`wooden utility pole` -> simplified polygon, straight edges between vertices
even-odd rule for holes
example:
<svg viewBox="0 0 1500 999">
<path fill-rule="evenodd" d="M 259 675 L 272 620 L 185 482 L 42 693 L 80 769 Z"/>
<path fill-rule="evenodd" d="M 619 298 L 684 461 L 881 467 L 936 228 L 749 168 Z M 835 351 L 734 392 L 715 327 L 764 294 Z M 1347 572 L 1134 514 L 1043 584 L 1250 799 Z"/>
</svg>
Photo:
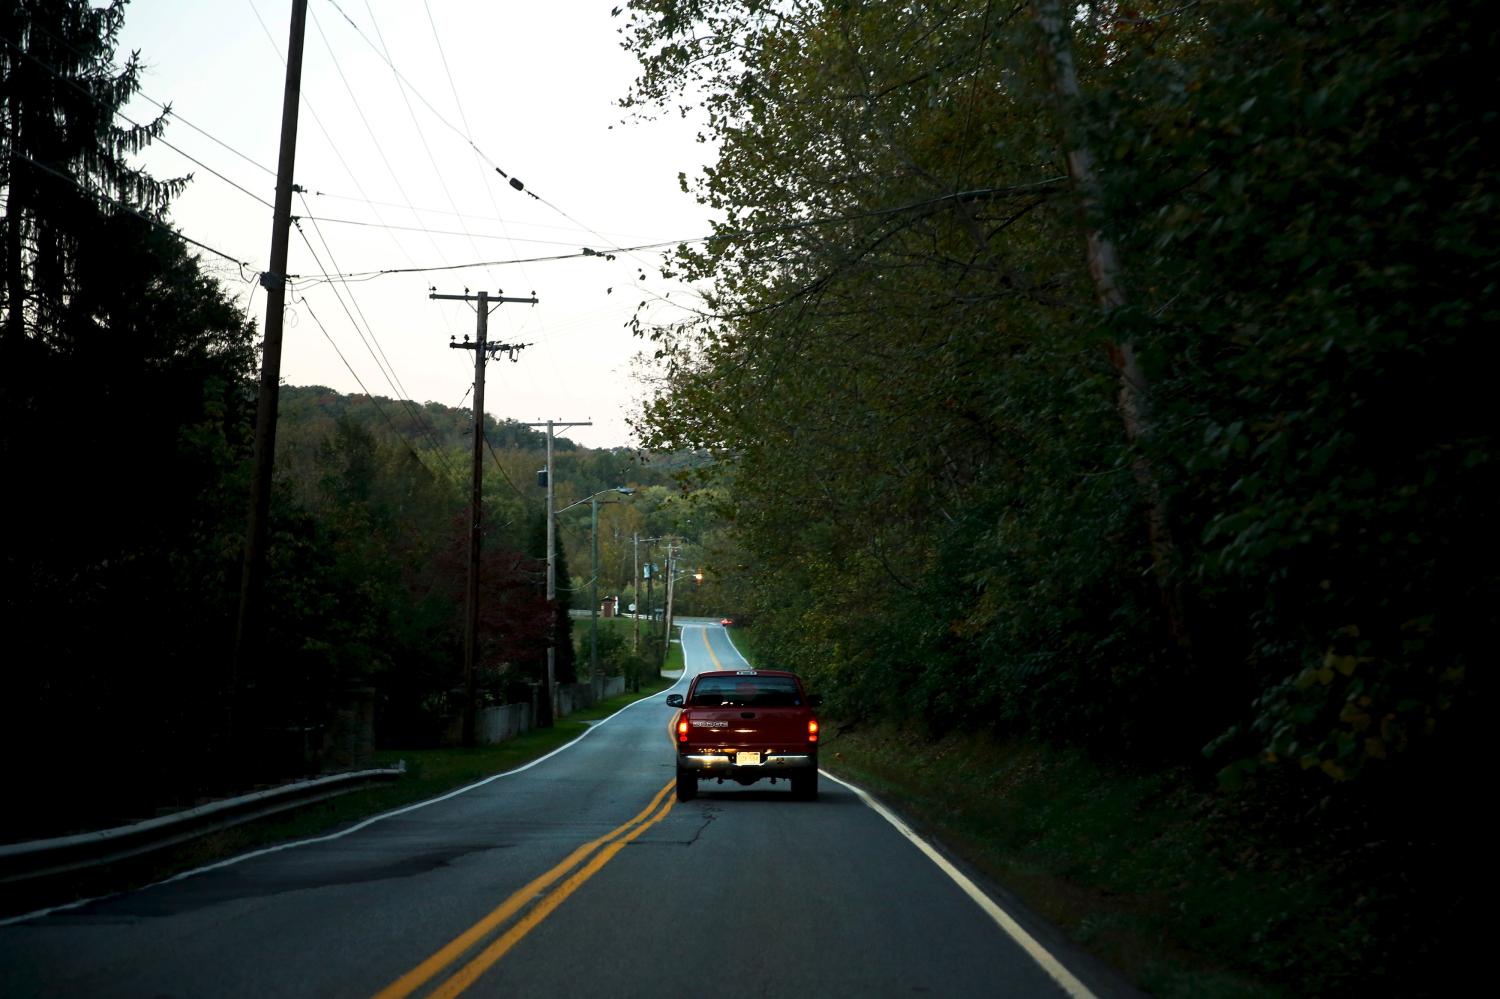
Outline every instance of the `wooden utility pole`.
<svg viewBox="0 0 1500 999">
<path fill-rule="evenodd" d="M 638 651 L 639 645 L 639 620 L 640 602 L 639 585 L 640 575 L 639 544 L 640 540 L 638 532 L 633 532 L 634 566 L 632 585 L 633 631 L 632 652 Z"/>
<path fill-rule="evenodd" d="M 274 466 L 287 264 L 306 13 L 307 0 L 293 0 L 284 89 L 282 120 L 269 269 L 260 275 L 260 283 L 266 290 L 266 316 L 258 402 L 251 491 L 231 674 L 227 739 L 235 741 L 236 708 L 241 688 L 254 687 L 263 643 L 262 602 L 271 490 Z"/>
<path fill-rule="evenodd" d="M 663 633 L 663 662 L 669 649 L 675 587 L 674 582 L 678 555 L 674 553 L 674 544 L 669 542 L 668 549 L 665 604 L 664 610 Z M 675 546 L 680 553 L 680 544 Z"/>
<path fill-rule="evenodd" d="M 483 477 L 485 360 L 505 352 L 514 362 L 516 353 L 528 344 L 492 344 L 487 341 L 487 322 L 491 300 L 487 291 L 481 290 L 475 295 L 447 295 L 430 292 L 430 299 L 472 301 L 477 302 L 476 339 L 472 344 L 466 334 L 462 343 L 450 340 L 451 349 L 473 349 L 475 353 L 473 436 L 471 480 L 470 542 L 466 611 L 464 666 L 465 697 L 462 722 L 462 745 L 475 745 L 476 683 L 476 657 L 478 652 L 479 585 L 482 542 L 482 485 Z M 504 297 L 502 292 L 493 299 L 496 305 L 507 303 L 538 303 L 536 298 Z"/>
<path fill-rule="evenodd" d="M 555 562 L 556 549 L 555 540 L 555 500 L 553 459 L 555 428 L 561 427 L 592 426 L 591 421 L 569 422 L 549 420 L 524 424 L 531 427 L 545 426 L 547 431 L 546 471 L 547 553 L 546 585 L 549 614 L 549 640 L 546 665 L 546 688 L 544 702 L 547 706 L 547 717 L 538 727 L 552 727 L 557 713 L 556 683 L 555 679 L 556 625 L 555 603 L 556 593 Z"/>
</svg>

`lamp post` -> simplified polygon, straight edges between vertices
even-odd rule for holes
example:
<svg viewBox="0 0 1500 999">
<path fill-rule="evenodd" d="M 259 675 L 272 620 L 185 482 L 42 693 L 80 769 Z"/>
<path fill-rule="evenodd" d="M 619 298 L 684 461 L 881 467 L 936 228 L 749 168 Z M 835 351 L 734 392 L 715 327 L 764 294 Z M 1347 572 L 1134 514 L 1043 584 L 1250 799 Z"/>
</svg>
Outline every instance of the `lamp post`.
<svg viewBox="0 0 1500 999">
<path fill-rule="evenodd" d="M 579 500 L 556 512 L 560 514 L 587 501 L 591 505 L 591 534 L 592 566 L 591 585 L 590 680 L 596 698 L 602 698 L 603 686 L 599 668 L 597 641 L 597 627 L 599 607 L 598 596 L 599 553 L 597 531 L 599 496 L 612 491 L 626 496 L 634 493 L 633 489 L 621 486 L 599 491 L 583 500 Z"/>
</svg>

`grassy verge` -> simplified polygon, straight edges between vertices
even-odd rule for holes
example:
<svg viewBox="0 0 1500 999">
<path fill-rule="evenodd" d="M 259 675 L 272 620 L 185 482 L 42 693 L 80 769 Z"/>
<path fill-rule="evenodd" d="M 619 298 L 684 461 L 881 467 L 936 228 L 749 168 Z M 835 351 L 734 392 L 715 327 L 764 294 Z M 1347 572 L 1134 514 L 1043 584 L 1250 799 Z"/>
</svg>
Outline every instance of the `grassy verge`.
<svg viewBox="0 0 1500 999">
<path fill-rule="evenodd" d="M 733 645 L 748 662 L 754 664 L 756 660 L 753 631 L 751 629 L 737 626 L 733 626 L 727 629 L 730 640 Z M 765 668 L 772 668 L 769 664 Z"/>
<path fill-rule="evenodd" d="M 682 672 L 685 668 L 685 655 L 680 638 L 681 634 L 680 629 L 674 628 L 674 639 L 668 646 L 662 670 L 666 672 Z"/>
<path fill-rule="evenodd" d="M 1233 852 L 1252 845 L 1236 842 L 1214 818 L 1206 798 L 1183 773 L 1123 773 L 1102 767 L 1080 752 L 1031 743 L 1001 741 L 987 734 L 952 734 L 936 740 L 893 726 L 847 726 L 826 718 L 822 765 L 870 790 L 889 805 L 1146 991 L 1166 999 L 1246 999 L 1286 994 L 1271 982 L 1304 962 L 1316 963 L 1315 951 L 1338 949 L 1337 930 L 1296 915 L 1317 911 L 1318 881 L 1289 875 L 1277 859 L 1260 856 L 1255 863 L 1234 862 Z M 735 628 L 734 643 L 752 664 L 756 662 L 753 632 Z"/>
<path fill-rule="evenodd" d="M 1142 988 L 1163 998 L 1230 999 L 1281 995 L 1243 960 L 1252 943 L 1262 958 L 1273 953 L 1265 937 L 1283 915 L 1305 905 L 1299 883 L 1223 864 L 1197 794 L 1182 774 L 1127 775 L 1104 770 L 1080 753 L 959 733 L 933 741 L 893 728 L 843 730 L 835 722 L 823 747 L 824 765 L 873 792 Z M 1290 961 L 1295 955 L 1284 952 L 1273 960 Z"/>
<path fill-rule="evenodd" d="M 666 689 L 672 681 L 661 679 L 643 684 L 640 692 L 623 694 L 560 720 L 552 729 L 534 730 L 500 744 L 478 747 L 380 751 L 372 762 L 376 766 L 386 766 L 405 759 L 408 771 L 404 777 L 266 818 L 236 826 L 103 870 L 90 870 L 37 885 L 9 886 L 0 900 L 0 914 L 13 914 L 148 884 L 178 873 L 269 845 L 321 835 L 393 809 L 426 799 L 530 762 L 577 738 L 589 725 L 631 703 Z"/>
</svg>

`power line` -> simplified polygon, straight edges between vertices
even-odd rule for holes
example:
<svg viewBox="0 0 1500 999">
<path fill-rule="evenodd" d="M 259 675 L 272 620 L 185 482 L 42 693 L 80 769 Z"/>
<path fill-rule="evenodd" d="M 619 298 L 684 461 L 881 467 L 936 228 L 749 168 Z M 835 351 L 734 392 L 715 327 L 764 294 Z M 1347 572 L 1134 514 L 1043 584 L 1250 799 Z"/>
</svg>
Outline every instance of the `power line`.
<svg viewBox="0 0 1500 999">
<path fill-rule="evenodd" d="M 158 108 L 164 116 L 169 116 L 274 178 L 276 171 L 267 167 L 181 115 L 169 104 L 157 100 L 139 88 L 132 93 Z M 89 55 L 65 39 L 58 36 L 39 24 L 32 24 L 31 29 L 46 35 L 55 42 L 67 48 L 77 55 L 87 58 Z M 72 81 L 54 68 L 42 63 L 28 52 L 21 53 L 61 79 Z M 101 102 L 85 89 L 80 87 L 96 104 Z M 109 67 L 114 72 L 119 73 L 122 68 L 111 63 Z M 14 43 L 10 43 L 18 51 L 22 51 Z"/>
<path fill-rule="evenodd" d="M 442 451 L 440 443 L 433 428 L 419 417 L 413 408 L 412 400 L 406 398 L 409 394 L 400 383 L 394 373 L 394 369 L 379 342 L 353 295 L 351 291 L 349 296 L 369 332 L 369 340 L 365 335 L 339 290 L 337 286 L 333 286 L 335 295 L 358 335 L 380 370 L 415 424 L 428 438 L 448 474 L 451 478 L 455 473 Z M 296 229 L 316 261 L 321 264 L 315 249 L 298 222 Z M 317 232 L 332 260 L 332 251 L 314 223 L 314 227 Z M 379 349 L 379 357 L 376 353 L 376 349 L 371 347 L 371 339 Z"/>
<path fill-rule="evenodd" d="M 435 44 L 437 48 L 464 131 L 468 133 L 472 131 L 468 122 L 459 93 L 452 75 L 435 21 L 429 0 L 424 0 L 424 6 Z M 504 231 L 506 225 L 502 217 L 494 193 L 492 185 L 487 182 L 487 175 L 479 161 L 476 149 L 473 162 L 480 175 L 481 185 L 490 201 L 496 220 Z M 521 273 L 523 279 L 528 285 L 532 283 L 523 266 Z"/>
<path fill-rule="evenodd" d="M 348 361 L 313 309 L 310 302 L 304 297 L 300 303 L 308 312 L 345 366 L 391 429 L 407 447 L 412 456 L 431 475 L 437 475 L 426 463 L 407 437 L 396 425 L 379 401 L 379 397 L 370 392 Z M 448 473 L 451 480 L 453 474 L 450 467 Z"/>
<path fill-rule="evenodd" d="M 457 213 L 458 207 L 446 182 L 443 171 L 439 166 L 435 156 L 417 117 L 404 83 L 404 77 L 396 72 L 377 20 L 367 0 L 365 5 L 386 61 L 391 68 L 414 128 L 417 133 L 439 185 L 453 210 Z M 471 247 L 477 256 L 479 250 L 460 217 L 460 224 L 469 240 Z M 491 283 L 496 283 L 491 275 Z M 446 59 L 444 63 L 446 69 Z"/>
<path fill-rule="evenodd" d="M 241 158 L 251 165 L 274 177 L 276 173 L 274 169 L 267 167 L 185 118 L 169 104 L 163 104 L 137 90 L 138 95 L 161 110 L 163 114 L 180 122 L 226 150 Z"/>
<path fill-rule="evenodd" d="M 243 277 L 245 268 L 252 268 L 251 264 L 186 235 L 169 224 L 154 218 L 125 203 L 104 194 L 90 190 L 70 175 L 38 161 L 23 153 L 12 150 L 11 156 L 29 163 L 35 167 L 68 183 L 87 195 L 105 202 L 161 230 L 237 265 Z"/>
<path fill-rule="evenodd" d="M 547 245 L 564 246 L 577 245 L 577 240 L 539 239 L 535 238 L 515 237 L 505 234 L 474 233 L 467 230 L 459 231 L 436 229 L 420 226 L 406 226 L 387 223 L 319 216 L 303 216 L 303 218 L 330 224 L 346 225 L 358 227 L 383 229 L 402 232 L 417 232 L 432 235 L 465 236 L 471 239 L 484 239 Z"/>
<path fill-rule="evenodd" d="M 563 232 L 589 232 L 578 225 L 565 225 L 509 220 L 496 216 L 486 216 L 455 212 L 450 209 L 440 209 L 433 207 L 421 207 L 395 202 L 382 201 L 318 190 L 309 190 L 304 193 L 312 196 L 366 204 L 371 206 L 403 208 L 426 215 L 456 216 L 474 221 L 493 222 L 521 227 L 553 230 Z M 611 242 L 617 242 L 625 237 L 618 234 Z"/>
<path fill-rule="evenodd" d="M 894 207 L 804 220 L 752 230 L 719 232 L 707 235 L 622 247 L 612 247 L 602 250 L 584 247 L 577 252 L 535 257 L 412 268 L 395 268 L 342 274 L 294 275 L 299 278 L 345 278 L 356 280 L 406 273 L 421 273 L 593 257 L 601 257 L 612 260 L 616 255 L 708 242 L 758 239 L 806 229 L 904 213 L 945 203 L 992 199 L 998 197 L 1043 192 L 1066 181 L 1066 177 L 1055 177 L 1032 183 L 999 188 L 984 188 L 954 193 Z"/>
<path fill-rule="evenodd" d="M 6 36 L 3 40 L 9 48 L 82 94 L 98 107 L 125 121 L 138 130 L 146 128 L 119 109 L 108 104 L 100 97 L 83 86 L 75 79 L 36 57 Z M 266 208 L 273 208 L 272 204 L 186 152 L 160 135 L 151 137 L 151 142 L 158 143 L 172 150 L 217 178 L 257 201 Z M 164 114 L 170 114 L 170 108 L 164 108 Z M 158 102 L 151 100 L 153 104 L 163 108 Z"/>
<path fill-rule="evenodd" d="M 464 140 L 472 150 L 501 176 L 507 180 L 510 187 L 540 202 L 592 235 L 605 239 L 602 234 L 571 216 L 558 206 L 530 189 L 517 178 L 503 169 L 479 147 L 465 129 L 460 129 L 440 113 L 434 106 L 398 69 L 386 53 L 377 48 L 360 29 L 356 22 L 345 12 L 336 0 L 328 1 L 350 25 L 364 42 L 384 60 L 395 75 L 431 112 L 437 120 Z M 619 252 L 631 252 L 626 247 Z M 528 261 L 513 261 L 518 264 Z"/>
<path fill-rule="evenodd" d="M 499 461 L 493 445 L 486 434 L 484 437 L 484 442 L 497 469 L 511 489 L 524 501 L 531 501 L 515 484 Z M 481 427 L 479 432 L 483 432 Z"/>
<path fill-rule="evenodd" d="M 319 20 L 313 12 L 312 20 L 357 114 L 377 152 L 389 176 L 406 203 L 405 207 L 420 224 L 423 220 L 411 203 L 411 199 L 390 161 L 376 131 L 371 125 L 357 94 L 344 71 L 342 64 Z M 333 151 L 361 195 L 368 201 L 368 197 L 362 185 L 318 115 L 314 111 L 314 117 Z M 388 236 L 407 260 L 415 266 L 415 261 L 394 235 L 388 232 Z M 446 256 L 431 233 L 427 233 L 429 242 L 440 259 L 447 260 Z M 384 224 L 384 217 L 371 204 L 378 221 Z"/>
<path fill-rule="evenodd" d="M 152 141 L 167 147 L 208 172 L 215 177 L 256 201 L 265 207 L 274 209 L 272 203 L 229 178 L 164 138 L 157 135 Z M 113 113 L 137 128 L 143 127 L 122 112 L 117 110 Z"/>
</svg>

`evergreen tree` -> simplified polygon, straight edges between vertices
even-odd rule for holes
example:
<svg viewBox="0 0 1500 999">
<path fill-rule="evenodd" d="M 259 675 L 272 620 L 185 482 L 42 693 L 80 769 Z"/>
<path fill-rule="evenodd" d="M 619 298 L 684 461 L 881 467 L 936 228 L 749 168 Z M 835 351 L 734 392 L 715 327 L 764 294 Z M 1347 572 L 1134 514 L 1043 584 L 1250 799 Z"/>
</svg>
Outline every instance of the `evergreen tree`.
<svg viewBox="0 0 1500 999">
<path fill-rule="evenodd" d="M 137 86 L 138 62 L 112 65 L 124 4 L 94 10 L 83 0 L 0 2 L 0 182 L 6 202 L 2 229 L 3 332 L 0 341 L 0 461 L 27 474 L 0 494 L 0 522 L 8 527 L 0 563 L 6 583 L 0 607 L 14 651 L 0 716 L 8 756 L 38 744 L 54 745 L 53 770 L 30 768 L 18 780 L 19 815 L 40 814 L 65 823 L 64 806 L 124 814 L 213 780 L 223 672 L 213 666 L 227 646 L 244 491 L 239 479 L 253 407 L 254 328 L 162 222 L 167 203 L 184 181 L 156 181 L 125 160 L 162 131 L 164 120 L 122 128 L 114 119 Z M 99 784 L 54 803 L 48 793 L 62 771 L 81 780 L 105 754 L 117 764 Z M 43 811 L 24 806 L 28 795 L 47 798 Z"/>
<path fill-rule="evenodd" d="M 133 52 L 122 67 L 114 66 L 115 47 L 124 16 L 125 0 L 96 9 L 86 0 L 8 0 L 0 5 L 0 114 L 0 184 L 7 197 L 3 224 L 5 317 L 4 341 L 12 354 L 26 336 L 44 339 L 57 329 L 64 304 L 78 291 L 76 271 L 98 219 L 122 210 L 161 220 L 171 199 L 184 188 L 187 178 L 159 181 L 127 160 L 164 132 L 166 112 L 143 124 L 120 124 L 117 117 L 138 86 L 141 63 Z"/>
</svg>

